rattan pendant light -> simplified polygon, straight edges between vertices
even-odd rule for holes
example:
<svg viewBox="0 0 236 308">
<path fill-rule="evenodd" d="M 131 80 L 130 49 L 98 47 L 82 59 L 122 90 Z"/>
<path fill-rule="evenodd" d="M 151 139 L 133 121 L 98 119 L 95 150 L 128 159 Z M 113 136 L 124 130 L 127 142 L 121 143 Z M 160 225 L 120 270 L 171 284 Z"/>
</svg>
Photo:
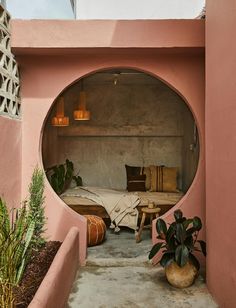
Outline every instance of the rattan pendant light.
<svg viewBox="0 0 236 308">
<path fill-rule="evenodd" d="M 86 120 L 90 120 L 90 110 L 89 112 L 86 108 L 86 92 L 84 91 L 83 80 L 81 82 L 81 90 L 79 96 L 79 102 L 78 107 L 75 111 L 74 109 L 74 120 L 82 121 Z"/>
<path fill-rule="evenodd" d="M 61 97 L 59 97 L 57 102 L 56 109 L 56 116 L 52 118 L 51 124 L 53 125 L 51 126 L 56 126 L 61 127 L 68 126 L 69 124 L 69 117 L 66 117 L 64 114 L 64 99 L 61 95 Z"/>
</svg>

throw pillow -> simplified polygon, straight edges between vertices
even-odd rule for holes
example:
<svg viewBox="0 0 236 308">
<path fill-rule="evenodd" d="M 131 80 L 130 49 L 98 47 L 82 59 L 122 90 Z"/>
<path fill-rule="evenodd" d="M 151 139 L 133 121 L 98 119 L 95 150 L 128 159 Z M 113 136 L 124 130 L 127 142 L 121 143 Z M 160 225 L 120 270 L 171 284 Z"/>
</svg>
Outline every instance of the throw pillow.
<svg viewBox="0 0 236 308">
<path fill-rule="evenodd" d="M 127 189 L 129 192 L 134 191 L 146 191 L 145 183 L 146 177 L 146 175 L 138 175 L 134 176 L 129 176 L 127 179 Z"/>
<path fill-rule="evenodd" d="M 150 166 L 151 176 L 151 186 L 150 191 L 157 192 L 178 192 L 177 183 L 178 168 L 176 167 L 155 166 Z"/>
<path fill-rule="evenodd" d="M 151 172 L 150 167 L 142 167 L 141 174 L 146 175 L 145 185 L 146 189 L 146 191 L 149 191 L 151 187 Z"/>
<path fill-rule="evenodd" d="M 136 176 L 141 174 L 141 167 L 133 166 L 125 165 L 127 178 L 130 176 Z"/>
<path fill-rule="evenodd" d="M 128 187 L 128 178 L 130 177 L 142 175 L 146 175 L 145 186 L 145 191 L 148 190 L 150 190 L 151 184 L 151 172 L 149 167 L 143 167 L 133 166 L 125 165 L 127 178 L 127 189 Z M 141 191 L 143 191 L 142 189 Z"/>
</svg>

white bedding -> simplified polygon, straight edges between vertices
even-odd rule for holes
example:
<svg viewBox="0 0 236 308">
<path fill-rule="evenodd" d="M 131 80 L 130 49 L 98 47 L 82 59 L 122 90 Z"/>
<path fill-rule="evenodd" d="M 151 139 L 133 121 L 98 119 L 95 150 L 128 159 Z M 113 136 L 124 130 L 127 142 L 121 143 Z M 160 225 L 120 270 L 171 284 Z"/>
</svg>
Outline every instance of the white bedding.
<svg viewBox="0 0 236 308">
<path fill-rule="evenodd" d="M 138 211 L 136 207 L 140 203 L 140 199 L 138 195 L 129 193 L 122 191 L 118 191 L 114 190 L 95 187 L 77 187 L 68 190 L 60 196 L 63 197 L 73 197 L 73 196 L 85 198 L 91 200 L 104 207 L 110 217 L 112 223 L 111 227 L 115 227 L 115 231 L 119 231 L 119 226 L 125 226 L 135 230 L 137 230 L 138 216 Z"/>
<path fill-rule="evenodd" d="M 139 206 L 147 206 L 149 202 L 153 202 L 160 206 L 163 205 L 174 205 L 183 197 L 184 193 L 182 192 L 151 192 L 147 191 L 145 192 L 129 192 L 129 194 L 134 194 L 140 198 L 140 201 Z M 60 196 L 66 204 L 71 205 L 82 205 L 86 206 L 95 205 L 101 205 L 90 199 L 89 200 L 86 196 L 82 197 L 83 193 L 80 197 L 80 195 L 75 193 L 74 189 L 68 189 L 67 191 Z M 123 192 L 128 193 L 127 191 L 123 191 Z"/>
</svg>

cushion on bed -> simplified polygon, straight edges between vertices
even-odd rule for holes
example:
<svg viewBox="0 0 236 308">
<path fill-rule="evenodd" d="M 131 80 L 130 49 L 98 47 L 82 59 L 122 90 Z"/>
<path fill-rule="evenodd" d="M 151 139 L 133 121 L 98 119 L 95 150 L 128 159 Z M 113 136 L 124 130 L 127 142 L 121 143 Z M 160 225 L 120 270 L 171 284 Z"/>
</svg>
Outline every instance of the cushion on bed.
<svg viewBox="0 0 236 308">
<path fill-rule="evenodd" d="M 134 191 L 146 191 L 145 183 L 146 177 L 146 175 L 138 175 L 134 176 L 129 176 L 127 179 L 127 189 L 129 192 Z"/>
<path fill-rule="evenodd" d="M 165 192 L 178 192 L 177 183 L 178 168 L 174 167 L 156 166 L 150 166 L 151 176 L 151 186 L 150 191 Z"/>
<path fill-rule="evenodd" d="M 141 175 L 141 167 L 137 166 L 133 166 L 125 165 L 127 178 L 131 176 L 136 176 Z"/>
<path fill-rule="evenodd" d="M 146 176 L 145 181 L 145 190 L 140 190 L 138 191 L 143 191 L 150 190 L 151 182 L 151 175 L 150 168 L 148 167 L 143 167 L 133 166 L 125 165 L 127 178 L 127 190 L 130 191 L 136 191 L 134 190 L 129 190 L 128 187 L 128 179 L 135 176 L 145 175 Z"/>
<path fill-rule="evenodd" d="M 150 167 L 143 167 L 141 173 L 142 171 L 142 174 L 146 175 L 145 186 L 146 187 L 146 191 L 149 191 L 151 187 L 151 172 Z"/>
<path fill-rule="evenodd" d="M 87 218 L 87 245 L 89 246 L 93 246 L 101 244 L 104 241 L 106 233 L 106 226 L 102 218 L 99 217 L 94 215 L 85 215 L 83 216 Z"/>
</svg>

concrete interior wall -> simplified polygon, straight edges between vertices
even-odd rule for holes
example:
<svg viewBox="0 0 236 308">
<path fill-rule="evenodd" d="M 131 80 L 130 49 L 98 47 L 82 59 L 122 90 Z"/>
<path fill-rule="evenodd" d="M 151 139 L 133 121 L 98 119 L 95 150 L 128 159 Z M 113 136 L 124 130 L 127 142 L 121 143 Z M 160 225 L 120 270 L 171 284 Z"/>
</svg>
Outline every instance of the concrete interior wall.
<svg viewBox="0 0 236 308">
<path fill-rule="evenodd" d="M 72 115 L 78 101 L 79 93 L 81 89 L 81 82 L 76 83 L 65 91 L 63 95 L 65 100 L 65 112 L 70 118 L 70 127 L 51 128 L 50 120 L 55 111 L 55 106 L 50 115 L 44 130 L 43 154 L 45 167 L 49 167 L 56 163 L 62 163 L 67 158 L 74 162 L 75 173 L 79 173 L 83 180 L 84 185 L 122 189 L 126 189 L 126 181 L 125 164 L 136 166 L 163 165 L 171 167 L 179 167 L 179 174 L 178 185 L 180 189 L 186 191 L 192 183 L 197 167 L 199 150 L 196 146 L 192 151 L 189 146 L 194 143 L 194 121 L 191 113 L 182 98 L 161 81 L 145 74 L 134 71 L 124 70 L 118 76 L 116 86 L 114 82 L 116 76 L 110 72 L 101 72 L 84 78 L 84 89 L 87 95 L 87 106 L 91 113 L 91 121 L 74 121 Z"/>
<path fill-rule="evenodd" d="M 44 165 L 45 169 L 52 166 L 57 165 L 59 161 L 58 158 L 59 149 L 58 146 L 58 131 L 55 127 L 53 130 L 50 121 L 47 121 L 45 124 L 43 136 L 42 141 L 42 154 L 44 161 Z M 55 113 L 55 110 L 53 109 L 52 113 Z"/>
<path fill-rule="evenodd" d="M 182 151 L 183 149 L 182 158 L 183 177 L 183 181 L 182 185 L 183 191 L 187 191 L 193 180 L 197 169 L 199 157 L 199 150 L 200 152 L 199 144 L 198 131 L 195 122 L 189 109 L 185 107 L 183 118 L 183 144 Z"/>
</svg>

